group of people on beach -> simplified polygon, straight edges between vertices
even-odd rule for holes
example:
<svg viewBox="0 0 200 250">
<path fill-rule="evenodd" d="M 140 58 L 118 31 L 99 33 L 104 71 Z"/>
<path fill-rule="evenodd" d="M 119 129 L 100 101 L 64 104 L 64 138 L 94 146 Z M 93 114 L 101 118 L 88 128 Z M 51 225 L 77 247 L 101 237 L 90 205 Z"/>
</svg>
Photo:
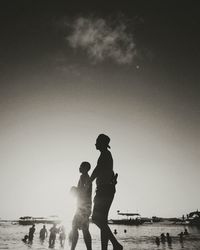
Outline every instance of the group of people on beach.
<svg viewBox="0 0 200 250">
<path fill-rule="evenodd" d="M 52 224 L 54 225 L 50 228 L 49 243 L 49 248 L 53 248 L 55 245 L 56 235 L 59 234 L 59 239 L 61 248 L 62 247 L 64 247 L 66 236 L 65 230 L 64 226 L 62 226 L 58 228 L 57 229 L 56 224 Z M 30 226 L 29 233 L 30 234 L 23 236 L 25 237 L 21 240 L 25 243 L 32 244 L 34 236 L 35 230 L 35 224 L 33 224 L 31 228 Z M 48 232 L 45 225 L 44 224 L 42 228 L 40 231 L 39 236 L 41 243 L 45 242 L 44 241 L 48 236 Z"/>
<path fill-rule="evenodd" d="M 156 237 L 155 242 L 158 247 L 160 244 L 161 243 L 165 244 L 167 242 L 170 246 L 172 243 L 172 238 L 169 233 L 166 233 L 166 235 L 163 233 L 161 233 L 160 238 L 158 237 Z M 189 235 L 189 233 L 187 229 L 185 229 L 185 231 L 180 233 L 179 235 L 178 233 L 180 243 L 183 243 L 183 237 L 187 235 Z"/>
<path fill-rule="evenodd" d="M 56 236 L 58 233 L 59 235 L 59 239 L 61 248 L 62 247 L 64 247 L 66 236 L 65 230 L 64 226 L 62 226 L 58 228 L 57 229 L 56 224 L 55 224 L 50 228 L 49 232 L 50 230 L 49 243 L 49 248 L 53 248 L 55 246 Z M 41 230 L 40 232 L 40 239 L 43 240 L 45 239 L 45 235 L 43 233 L 41 236 Z"/>
<path fill-rule="evenodd" d="M 91 214 L 92 221 L 98 226 L 100 230 L 101 240 L 101 250 L 107 250 L 108 246 L 108 240 L 113 244 L 113 250 L 122 250 L 123 246 L 118 242 L 108 225 L 108 214 L 115 195 L 118 174 L 115 174 L 113 170 L 113 160 L 111 152 L 108 150 L 110 147 L 110 138 L 104 134 L 100 134 L 96 140 L 96 149 L 100 151 L 100 155 L 98 159 L 97 164 L 90 177 L 88 173 L 91 167 L 89 162 L 85 161 L 80 164 L 79 171 L 81 174 L 78 183 L 78 185 L 71 188 L 71 192 L 75 194 L 77 198 L 77 207 L 76 212 L 72 221 L 72 229 L 69 237 L 71 244 L 71 250 L 75 250 L 79 236 L 79 230 L 81 230 L 83 234 L 83 237 L 87 250 L 92 250 L 92 240 L 91 235 L 89 229 L 89 218 Z M 55 243 L 56 235 L 61 230 L 56 228 L 55 224 L 50 230 L 49 243 L 49 247 L 53 247 Z M 32 242 L 35 229 L 34 225 L 30 228 L 29 235 L 24 241 Z M 93 203 L 93 212 L 92 209 L 92 182 L 96 179 L 96 192 Z M 44 238 L 47 237 L 47 232 L 44 225 L 43 232 Z"/>
</svg>

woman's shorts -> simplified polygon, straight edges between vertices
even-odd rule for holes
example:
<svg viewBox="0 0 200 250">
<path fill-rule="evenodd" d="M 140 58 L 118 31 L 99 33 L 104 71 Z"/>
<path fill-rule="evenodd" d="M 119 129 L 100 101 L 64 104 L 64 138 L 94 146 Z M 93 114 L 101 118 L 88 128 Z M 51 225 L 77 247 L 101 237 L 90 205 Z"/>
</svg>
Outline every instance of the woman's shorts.
<svg viewBox="0 0 200 250">
<path fill-rule="evenodd" d="M 115 192 L 115 188 L 112 184 L 112 186 L 100 188 L 97 188 L 95 197 L 94 198 L 94 203 L 92 217 L 92 219 L 95 223 L 95 221 L 99 223 L 107 223 L 108 215 L 110 207 L 114 198 Z"/>
</svg>

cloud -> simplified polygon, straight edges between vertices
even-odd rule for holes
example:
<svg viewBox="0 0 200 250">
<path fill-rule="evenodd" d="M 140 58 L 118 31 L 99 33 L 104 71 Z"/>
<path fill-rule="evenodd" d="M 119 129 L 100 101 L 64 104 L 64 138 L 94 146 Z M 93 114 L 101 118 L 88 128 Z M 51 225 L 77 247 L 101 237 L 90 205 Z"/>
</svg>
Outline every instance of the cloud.
<svg viewBox="0 0 200 250">
<path fill-rule="evenodd" d="M 120 24 L 114 26 L 109 24 L 109 22 L 102 18 L 88 18 L 80 17 L 71 24 L 72 32 L 65 38 L 71 47 L 75 49 L 79 48 L 86 51 L 87 55 L 96 62 L 101 62 L 107 59 L 110 59 L 119 64 L 131 64 L 136 54 L 136 48 L 135 44 L 133 40 L 133 36 L 127 32 L 127 28 L 125 23 L 120 22 Z"/>
</svg>

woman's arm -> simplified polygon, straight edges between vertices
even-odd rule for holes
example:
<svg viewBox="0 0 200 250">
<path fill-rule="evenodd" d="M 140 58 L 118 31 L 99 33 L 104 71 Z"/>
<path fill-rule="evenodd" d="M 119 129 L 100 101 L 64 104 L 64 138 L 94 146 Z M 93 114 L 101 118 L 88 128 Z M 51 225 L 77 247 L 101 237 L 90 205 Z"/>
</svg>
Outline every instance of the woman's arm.
<svg viewBox="0 0 200 250">
<path fill-rule="evenodd" d="M 100 170 L 98 164 L 93 171 L 90 177 L 91 182 L 93 182 L 98 176 L 100 171 L 98 170 Z"/>
</svg>

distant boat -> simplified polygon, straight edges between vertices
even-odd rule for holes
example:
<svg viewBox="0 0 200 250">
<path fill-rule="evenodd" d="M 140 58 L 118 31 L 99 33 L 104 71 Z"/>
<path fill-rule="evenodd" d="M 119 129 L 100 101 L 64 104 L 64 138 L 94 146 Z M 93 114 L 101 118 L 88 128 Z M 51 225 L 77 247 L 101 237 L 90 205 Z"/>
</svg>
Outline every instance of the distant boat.
<svg viewBox="0 0 200 250">
<path fill-rule="evenodd" d="M 22 225 L 30 225 L 42 223 L 43 224 L 52 224 L 57 223 L 55 224 L 60 224 L 61 222 L 57 216 L 51 216 L 47 218 L 48 217 L 37 217 L 27 216 L 23 216 L 25 217 L 20 217 L 18 221 L 19 224 Z"/>
<path fill-rule="evenodd" d="M 200 227 L 200 212 L 197 210 L 198 211 L 190 212 L 188 217 L 187 220 L 189 223 L 189 225 L 192 225 Z"/>
<path fill-rule="evenodd" d="M 152 218 L 152 222 L 154 223 L 163 222 L 164 219 L 160 217 L 154 216 Z"/>
<path fill-rule="evenodd" d="M 111 219 L 107 222 L 110 224 L 127 225 L 137 225 L 135 226 L 141 225 L 146 221 L 142 219 L 139 213 L 120 213 L 119 209 L 117 212 L 118 214 L 119 215 L 124 217 L 120 219 Z"/>
</svg>

